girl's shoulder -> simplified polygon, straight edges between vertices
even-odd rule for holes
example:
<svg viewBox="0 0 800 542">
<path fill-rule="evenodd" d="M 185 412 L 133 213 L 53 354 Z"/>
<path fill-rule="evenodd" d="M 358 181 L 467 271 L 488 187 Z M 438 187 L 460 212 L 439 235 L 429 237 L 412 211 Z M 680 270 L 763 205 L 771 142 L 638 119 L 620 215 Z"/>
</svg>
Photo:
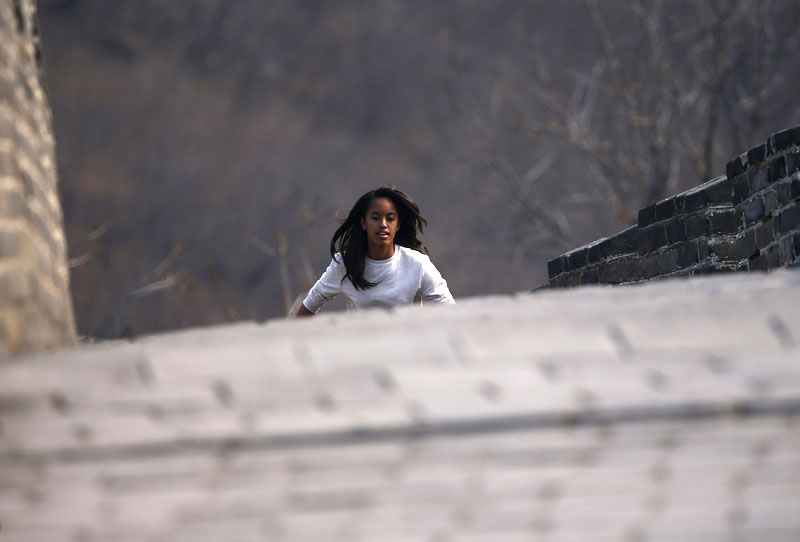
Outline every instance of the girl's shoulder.
<svg viewBox="0 0 800 542">
<path fill-rule="evenodd" d="M 399 250 L 401 256 L 404 260 L 408 261 L 412 261 L 418 264 L 423 265 L 429 265 L 431 261 L 428 255 L 413 249 L 404 246 L 396 245 L 396 250 Z"/>
</svg>

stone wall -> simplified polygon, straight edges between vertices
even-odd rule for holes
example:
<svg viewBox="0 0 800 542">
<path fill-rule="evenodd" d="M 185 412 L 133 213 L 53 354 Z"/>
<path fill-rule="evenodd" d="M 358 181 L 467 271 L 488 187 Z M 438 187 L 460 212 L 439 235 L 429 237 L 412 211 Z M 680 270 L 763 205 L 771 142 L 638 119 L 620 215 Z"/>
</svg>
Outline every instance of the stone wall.
<svg viewBox="0 0 800 542">
<path fill-rule="evenodd" d="M 65 240 L 63 230 L 61 209 L 58 197 L 54 145 L 50 110 L 41 80 L 42 72 L 35 2 L 31 0 L 0 0 L 0 356 L 21 351 L 62 345 L 75 340 L 75 327 L 69 291 Z"/>
<path fill-rule="evenodd" d="M 579 247 L 548 262 L 549 279 L 545 287 L 575 286 L 585 284 L 618 284 L 639 282 L 662 277 L 699 275 L 716 272 L 766 270 L 797 264 L 800 260 L 800 125 L 771 135 L 766 142 L 733 159 L 727 164 L 726 175 L 650 205 L 639 211 L 637 223 L 616 235 Z"/>
</svg>

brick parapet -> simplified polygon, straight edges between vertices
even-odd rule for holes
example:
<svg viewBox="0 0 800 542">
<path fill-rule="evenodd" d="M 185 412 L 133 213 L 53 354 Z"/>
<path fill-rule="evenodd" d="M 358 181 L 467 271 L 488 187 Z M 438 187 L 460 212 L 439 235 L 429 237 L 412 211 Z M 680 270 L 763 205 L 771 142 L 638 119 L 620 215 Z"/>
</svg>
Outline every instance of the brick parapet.
<svg viewBox="0 0 800 542">
<path fill-rule="evenodd" d="M 74 342 L 76 333 L 69 288 L 66 246 L 61 208 L 58 198 L 54 143 L 50 110 L 42 84 L 35 1 L 31 0 L 0 0 L 0 356 L 22 351 L 58 346 Z"/>
<path fill-rule="evenodd" d="M 543 287 L 559 287 L 589 284 L 623 284 L 676 276 L 688 276 L 720 272 L 766 270 L 797 264 L 800 259 L 800 125 L 774 134 L 764 143 L 733 159 L 727 164 L 726 175 L 647 206 L 639 211 L 637 223 L 615 235 L 572 250 L 548 262 L 548 280 Z"/>
</svg>

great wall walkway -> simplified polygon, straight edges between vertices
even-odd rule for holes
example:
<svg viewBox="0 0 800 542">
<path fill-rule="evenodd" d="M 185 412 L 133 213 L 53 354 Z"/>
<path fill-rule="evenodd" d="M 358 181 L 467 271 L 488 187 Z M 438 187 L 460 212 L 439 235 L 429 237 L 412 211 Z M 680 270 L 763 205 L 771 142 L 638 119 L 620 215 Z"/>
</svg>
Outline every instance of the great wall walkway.
<svg viewBox="0 0 800 542">
<path fill-rule="evenodd" d="M 460 301 L 457 306 L 327 315 L 304 321 L 275 320 L 198 329 L 0 361 L 0 540 L 6 542 L 165 541 L 489 541 L 689 541 L 710 540 L 797 541 L 800 532 L 800 270 L 780 270 L 770 274 L 735 274 L 614 288 L 597 287 Z"/>
</svg>

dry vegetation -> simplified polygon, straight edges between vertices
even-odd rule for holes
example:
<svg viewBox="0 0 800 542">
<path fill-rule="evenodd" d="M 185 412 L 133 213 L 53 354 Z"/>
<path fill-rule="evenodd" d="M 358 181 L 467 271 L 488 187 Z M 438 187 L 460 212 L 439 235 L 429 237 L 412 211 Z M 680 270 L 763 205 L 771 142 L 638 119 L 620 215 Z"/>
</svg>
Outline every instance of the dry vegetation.
<svg viewBox="0 0 800 542">
<path fill-rule="evenodd" d="M 157 2 L 149 0 L 39 0 L 49 93 L 53 107 L 75 302 L 81 333 L 109 337 L 243 318 L 278 317 L 324 268 L 336 212 L 348 208 L 359 194 L 379 184 L 395 184 L 416 198 L 431 225 L 424 239 L 456 296 L 527 290 L 545 280 L 544 260 L 567 248 L 626 227 L 642 204 L 723 172 L 725 160 L 800 118 L 796 90 L 800 77 L 800 4 L 788 1 L 695 1 L 431 2 L 387 0 L 321 3 L 308 0 Z"/>
</svg>

